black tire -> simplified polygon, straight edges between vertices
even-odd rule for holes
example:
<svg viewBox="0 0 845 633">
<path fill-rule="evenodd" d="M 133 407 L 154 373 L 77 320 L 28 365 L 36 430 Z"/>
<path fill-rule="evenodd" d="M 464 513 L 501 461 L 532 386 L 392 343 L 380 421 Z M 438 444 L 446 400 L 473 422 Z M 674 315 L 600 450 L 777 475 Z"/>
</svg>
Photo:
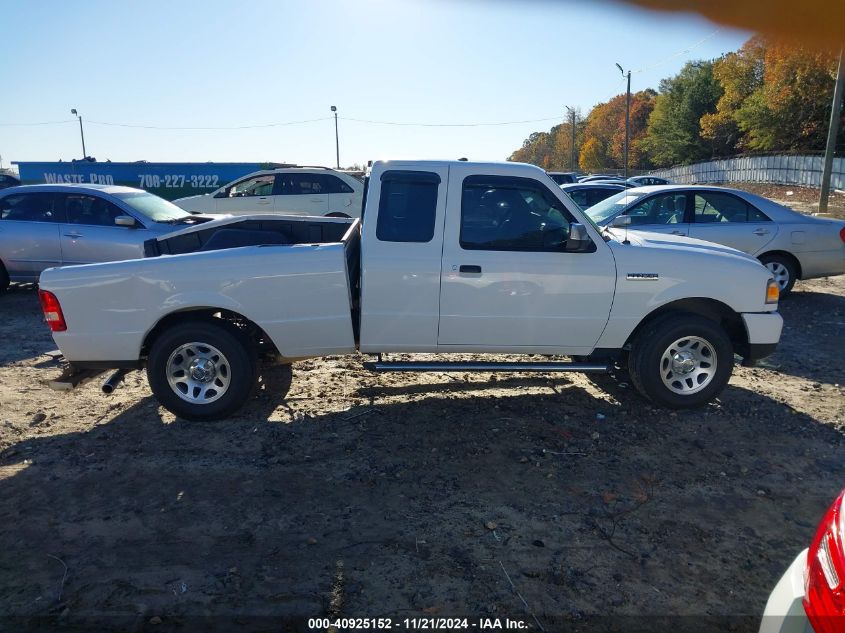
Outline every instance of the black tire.
<svg viewBox="0 0 845 633">
<path fill-rule="evenodd" d="M 248 400 L 256 386 L 258 373 L 256 352 L 253 345 L 232 326 L 225 323 L 216 324 L 208 321 L 197 321 L 180 325 L 161 334 L 153 344 L 148 357 L 147 368 L 148 381 L 152 391 L 162 405 L 177 416 L 188 420 L 201 421 L 221 419 L 232 415 Z M 192 376 L 182 373 L 190 379 L 172 386 L 168 379 L 169 373 L 175 376 L 174 370 L 181 361 L 177 350 L 193 343 L 198 344 L 193 356 L 188 348 L 182 356 L 186 361 L 193 358 L 198 361 L 211 360 L 213 368 L 200 367 L 200 372 L 213 373 L 214 379 L 194 381 Z M 208 391 L 213 394 L 207 397 L 208 402 L 201 402 Z M 203 348 L 211 351 L 202 352 Z"/>
<path fill-rule="evenodd" d="M 726 333 L 718 323 L 696 315 L 680 313 L 674 313 L 663 316 L 646 325 L 634 341 L 628 359 L 628 370 L 632 383 L 639 393 L 656 404 L 670 408 L 690 408 L 702 405 L 718 395 L 728 383 L 733 369 L 733 350 L 731 342 Z M 682 373 L 686 368 L 683 364 L 691 361 L 695 367 L 687 373 Z M 671 355 L 679 359 L 679 365 L 667 360 Z M 685 358 L 683 354 L 698 356 L 700 360 Z M 676 350 L 676 354 L 671 354 L 670 347 Z M 672 386 L 664 383 L 664 376 Z M 679 347 L 673 346 L 680 341 Z"/>
<path fill-rule="evenodd" d="M 0 292 L 5 291 L 9 287 L 10 283 L 10 279 L 4 265 L 0 261 Z"/>
<path fill-rule="evenodd" d="M 767 254 L 760 257 L 761 263 L 768 268 L 778 282 L 780 287 L 780 296 L 783 297 L 790 293 L 797 279 L 797 268 L 793 259 L 787 256 L 776 254 Z"/>
</svg>

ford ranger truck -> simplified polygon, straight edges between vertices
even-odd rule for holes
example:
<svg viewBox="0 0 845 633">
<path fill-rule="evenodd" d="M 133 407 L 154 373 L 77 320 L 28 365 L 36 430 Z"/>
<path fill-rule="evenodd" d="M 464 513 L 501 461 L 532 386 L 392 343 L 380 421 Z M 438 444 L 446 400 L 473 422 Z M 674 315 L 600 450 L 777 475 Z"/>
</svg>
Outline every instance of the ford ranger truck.
<svg viewBox="0 0 845 633">
<path fill-rule="evenodd" d="M 364 366 L 375 371 L 560 371 L 606 372 L 616 365 L 625 366 L 638 393 L 662 407 L 698 407 L 720 394 L 730 379 L 736 353 L 748 364 L 773 352 L 781 333 L 777 285 L 761 263 L 731 248 L 693 239 L 597 227 L 541 169 L 528 164 L 451 161 L 384 161 L 373 164 L 365 195 L 363 219 L 261 215 L 220 219 L 146 241 L 144 259 L 49 269 L 40 276 L 41 301 L 55 341 L 72 367 L 82 371 L 145 368 L 152 391 L 166 409 L 191 421 L 231 416 L 250 397 L 265 359 L 287 364 L 306 358 L 357 352 L 377 356 Z M 390 361 L 383 354 L 487 354 L 565 356 L 540 362 Z"/>
</svg>

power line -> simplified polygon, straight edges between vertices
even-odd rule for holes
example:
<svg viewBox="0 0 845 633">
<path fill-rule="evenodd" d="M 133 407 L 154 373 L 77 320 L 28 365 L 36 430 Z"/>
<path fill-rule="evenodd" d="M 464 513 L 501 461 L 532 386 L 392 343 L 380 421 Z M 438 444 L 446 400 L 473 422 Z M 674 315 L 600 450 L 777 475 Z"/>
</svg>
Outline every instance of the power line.
<svg viewBox="0 0 845 633">
<path fill-rule="evenodd" d="M 304 124 L 329 120 L 332 117 L 321 117 L 312 119 L 303 120 L 234 126 L 164 126 L 101 121 L 88 119 L 86 122 L 93 125 L 139 129 L 199 131 L 215 131 L 257 129 Z M 502 126 L 561 120 L 561 115 L 556 116 L 512 121 L 483 122 L 442 123 L 410 122 L 362 119 L 349 117 L 338 117 L 342 120 L 373 125 L 405 126 L 414 127 L 469 127 Z M 56 121 L 30 123 L 0 123 L 3 126 L 28 126 L 61 124 L 75 122 L 72 120 Z"/>
<path fill-rule="evenodd" d="M 0 126 L 8 127 L 17 126 L 32 126 L 55 125 L 60 124 L 73 123 L 77 120 L 72 119 L 70 120 L 52 121 L 40 122 L 18 123 L 0 123 Z"/>
<path fill-rule="evenodd" d="M 237 130 L 267 128 L 303 124 L 328 120 L 332 117 L 321 117 L 312 119 L 304 120 L 258 124 L 235 126 L 208 126 L 204 127 L 196 126 L 161 126 L 138 124 L 133 124 L 87 120 L 89 124 L 117 127 L 162 130 L 199 130 L 212 131 Z"/>
<path fill-rule="evenodd" d="M 633 73 L 640 73 L 648 71 L 661 66 L 673 60 L 690 52 L 702 44 L 716 36 L 722 30 L 721 28 L 714 31 L 705 37 L 686 48 L 671 55 L 656 63 L 638 70 L 630 71 Z"/>
<path fill-rule="evenodd" d="M 556 116 L 524 120 L 491 122 L 457 123 L 435 123 L 413 122 L 403 122 L 361 119 L 346 117 L 339 117 L 343 120 L 362 123 L 380 125 L 402 126 L 423 127 L 468 127 L 499 126 L 512 125 L 560 120 L 563 115 L 556 115 Z"/>
</svg>

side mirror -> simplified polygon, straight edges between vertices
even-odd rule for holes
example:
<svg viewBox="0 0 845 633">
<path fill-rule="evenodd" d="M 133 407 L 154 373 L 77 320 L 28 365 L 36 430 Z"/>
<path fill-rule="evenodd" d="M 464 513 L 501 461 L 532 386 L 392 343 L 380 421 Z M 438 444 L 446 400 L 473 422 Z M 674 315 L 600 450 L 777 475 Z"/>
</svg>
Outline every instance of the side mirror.
<svg viewBox="0 0 845 633">
<path fill-rule="evenodd" d="M 627 215 L 621 215 L 616 217 L 611 221 L 610 226 L 614 228 L 621 228 L 625 227 L 630 226 L 631 222 L 631 217 Z"/>
<path fill-rule="evenodd" d="M 229 197 L 229 195 L 228 191 L 224 189 L 214 194 L 213 195 L 214 198 L 225 198 Z"/>
<path fill-rule="evenodd" d="M 565 250 L 569 252 L 579 252 L 587 249 L 593 244 L 584 226 L 579 223 L 572 223 L 570 226 L 569 237 L 565 244 Z"/>
<path fill-rule="evenodd" d="M 114 221 L 115 225 L 124 227 L 133 228 L 137 226 L 137 222 L 133 217 L 126 215 L 122 215 L 116 217 Z"/>
</svg>

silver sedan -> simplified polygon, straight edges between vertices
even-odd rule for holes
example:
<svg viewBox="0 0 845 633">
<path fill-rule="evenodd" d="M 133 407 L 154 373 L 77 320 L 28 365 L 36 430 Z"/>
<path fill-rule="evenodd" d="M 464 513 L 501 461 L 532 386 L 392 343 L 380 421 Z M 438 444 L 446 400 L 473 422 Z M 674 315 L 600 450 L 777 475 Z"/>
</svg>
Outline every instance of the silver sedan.
<svg viewBox="0 0 845 633">
<path fill-rule="evenodd" d="M 845 221 L 815 217 L 799 213 L 760 196 L 739 190 L 708 186 L 662 185 L 633 188 L 614 195 L 588 208 L 585 212 L 600 226 L 621 225 L 628 221 L 628 229 L 692 237 L 729 246 L 756 257 L 771 271 L 783 294 L 789 293 L 797 279 L 808 279 L 845 273 Z M 619 220 L 620 216 L 628 216 L 629 220 Z"/>
<path fill-rule="evenodd" d="M 185 226 L 209 219 L 187 213 L 170 202 L 142 190 L 126 187 L 89 184 L 88 185 L 30 185 L 13 187 L 0 191 L 0 291 L 12 281 L 37 282 L 40 274 L 47 267 L 130 259 L 143 257 L 143 241 Z"/>
</svg>

